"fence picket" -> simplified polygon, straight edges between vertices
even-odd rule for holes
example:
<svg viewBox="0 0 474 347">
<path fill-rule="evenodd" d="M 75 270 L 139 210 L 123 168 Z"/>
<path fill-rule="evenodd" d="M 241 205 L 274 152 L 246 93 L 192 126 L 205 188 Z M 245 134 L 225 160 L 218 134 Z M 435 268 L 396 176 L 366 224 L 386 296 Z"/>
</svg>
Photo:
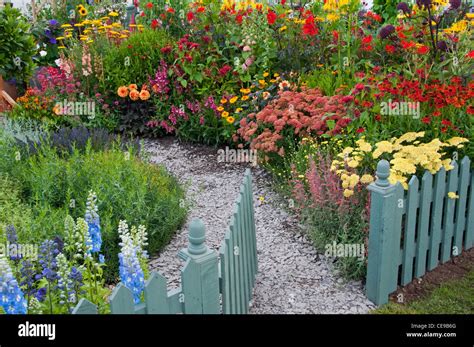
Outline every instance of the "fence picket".
<svg viewBox="0 0 474 347">
<path fill-rule="evenodd" d="M 464 246 L 466 250 L 472 248 L 474 245 L 474 171 L 471 171 L 470 191 L 469 196 L 469 205 L 467 214 L 468 216 L 466 225 L 465 246 Z"/>
<path fill-rule="evenodd" d="M 404 236 L 402 270 L 402 277 L 401 284 L 404 285 L 408 284 L 413 279 L 413 264 L 415 253 L 415 233 L 417 214 L 419 202 L 419 182 L 416 176 L 413 176 L 409 183 L 409 188 L 407 198 L 406 220 Z"/>
<path fill-rule="evenodd" d="M 429 271 L 433 270 L 438 264 L 439 258 L 439 248 L 441 240 L 441 227 L 443 208 L 444 203 L 445 199 L 444 199 L 446 192 L 446 172 L 443 166 L 435 176 L 434 183 L 433 203 L 431 215 L 431 225 L 429 249 L 428 268 Z"/>
<path fill-rule="evenodd" d="M 454 168 L 448 172 L 448 180 L 447 191 L 444 196 L 445 201 L 444 220 L 441 253 L 440 259 L 441 263 L 445 263 L 450 259 L 452 254 L 453 254 L 452 243 L 454 228 L 454 216 L 457 199 L 451 199 L 446 195 L 450 192 L 457 193 L 458 185 L 458 171 L 459 167 L 456 161 L 453 161 L 451 164 Z"/>
<path fill-rule="evenodd" d="M 112 314 L 135 314 L 133 294 L 123 283 L 119 283 L 117 287 L 115 287 L 111 296 L 110 301 L 110 308 Z"/>
<path fill-rule="evenodd" d="M 249 169 L 247 169 L 246 176 L 248 184 L 249 194 L 249 200 L 250 204 L 252 207 L 250 210 L 251 229 L 250 231 L 252 239 L 252 245 L 253 255 L 252 259 L 255 261 L 253 263 L 254 267 L 254 277 L 255 279 L 255 275 L 258 271 L 258 262 L 257 249 L 256 234 L 255 217 L 253 205 L 253 189 L 252 178 L 251 173 Z"/>
<path fill-rule="evenodd" d="M 393 292 L 397 289 L 398 279 L 398 272 L 400 264 L 400 250 L 402 222 L 404 207 L 405 204 L 404 199 L 404 189 L 402 185 L 398 183 L 395 188 L 394 195 L 395 193 L 395 210 L 391 212 L 394 213 L 394 225 L 392 231 L 393 232 L 389 235 L 393 238 L 391 242 L 392 246 L 391 267 L 390 278 L 389 293 Z"/>
<path fill-rule="evenodd" d="M 240 194 L 237 199 L 236 208 L 234 213 L 234 217 L 236 222 L 236 233 L 235 237 L 238 247 L 238 253 L 237 257 L 238 263 L 239 281 L 238 284 L 239 288 L 240 304 L 240 313 L 245 313 L 245 309 L 247 305 L 246 303 L 244 282 L 243 263 L 242 253 L 241 232 L 242 227 L 240 218 L 241 214 L 241 200 L 242 196 Z"/>
<path fill-rule="evenodd" d="M 231 220 L 230 231 L 231 236 L 230 238 L 231 244 L 230 242 L 231 248 L 231 257 L 233 264 L 233 280 L 232 284 L 231 289 L 235 298 L 235 304 L 233 307 L 232 313 L 237 314 L 241 313 L 240 308 L 242 307 L 241 303 L 240 288 L 240 283 L 239 260 L 236 254 L 238 254 L 238 245 L 236 240 L 237 224 L 235 217 L 235 213 Z"/>
<path fill-rule="evenodd" d="M 431 203 L 433 198 L 433 175 L 428 171 L 426 171 L 423 176 L 420 194 L 420 207 L 417 232 L 415 267 L 415 277 L 419 278 L 425 274 L 426 270 L 426 262 L 429 238 L 429 227 Z"/>
<path fill-rule="evenodd" d="M 96 305 L 92 303 L 88 300 L 84 298 L 82 298 L 79 302 L 77 306 L 73 309 L 72 314 L 96 314 L 98 313 L 98 309 Z"/>
<path fill-rule="evenodd" d="M 466 230 L 466 215 L 465 217 L 468 194 L 469 183 L 470 177 L 470 166 L 471 162 L 468 157 L 464 157 L 461 163 L 459 173 L 459 182 L 458 191 L 459 199 L 457 202 L 456 219 L 454 231 L 454 236 L 453 245 L 455 248 L 455 252 L 453 252 L 453 255 L 458 255 L 462 252 L 463 242 L 464 230 Z"/>
<path fill-rule="evenodd" d="M 242 207 L 241 216 L 242 226 L 241 230 L 242 242 L 242 248 L 243 246 L 242 252 L 244 267 L 244 275 L 245 294 L 246 313 L 248 310 L 248 303 L 250 299 L 250 292 L 251 292 L 249 276 L 250 274 L 248 264 L 249 266 L 249 250 L 247 236 L 248 223 L 247 222 L 247 208 L 245 183 L 241 187 L 241 209 Z"/>
<path fill-rule="evenodd" d="M 157 273 L 153 273 L 148 280 L 145 286 L 145 291 L 144 291 L 146 306 L 146 312 L 149 314 L 168 314 L 170 313 L 168 305 L 167 288 L 167 280 L 161 274 Z"/>
</svg>

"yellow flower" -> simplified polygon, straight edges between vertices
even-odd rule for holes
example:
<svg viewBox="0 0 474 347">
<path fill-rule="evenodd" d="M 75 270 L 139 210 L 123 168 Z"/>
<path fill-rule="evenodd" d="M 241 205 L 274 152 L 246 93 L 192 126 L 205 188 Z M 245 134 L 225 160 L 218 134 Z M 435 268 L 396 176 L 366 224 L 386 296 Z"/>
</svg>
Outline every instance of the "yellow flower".
<svg viewBox="0 0 474 347">
<path fill-rule="evenodd" d="M 274 73 L 273 77 L 277 78 L 277 77 L 281 76 L 277 73 Z"/>
<path fill-rule="evenodd" d="M 468 142 L 469 142 L 469 140 L 465 138 L 459 137 L 454 137 L 450 139 L 446 141 L 446 142 L 452 146 L 458 146 L 463 143 Z"/>
<path fill-rule="evenodd" d="M 361 139 L 357 141 L 356 140 L 356 145 L 357 143 L 359 149 L 364 152 L 368 152 L 372 151 L 372 146 L 368 143 L 364 140 L 366 139 Z"/>
<path fill-rule="evenodd" d="M 223 111 L 221 115 L 223 118 L 227 118 L 229 116 L 229 112 L 225 111 L 224 112 Z"/>
<path fill-rule="evenodd" d="M 240 88 L 240 92 L 243 94 L 248 94 L 252 91 L 248 88 L 244 89 L 243 87 L 241 90 Z"/>
<path fill-rule="evenodd" d="M 58 40 L 62 40 L 65 38 L 62 36 L 55 38 Z"/>
<path fill-rule="evenodd" d="M 88 13 L 87 9 L 83 7 L 78 10 L 78 11 L 81 16 L 86 16 Z"/>
<path fill-rule="evenodd" d="M 366 184 L 372 183 L 374 180 L 373 176 L 368 174 L 366 174 L 362 176 L 360 180 L 361 183 Z"/>
<path fill-rule="evenodd" d="M 327 14 L 327 17 L 326 15 L 327 20 L 333 22 L 331 21 L 335 21 L 339 19 L 340 17 L 339 15 L 330 13 L 331 14 Z"/>
<path fill-rule="evenodd" d="M 264 72 L 263 75 L 264 79 L 265 78 L 269 76 L 269 73 L 268 72 Z"/>
<path fill-rule="evenodd" d="M 109 13 L 109 16 L 114 17 L 120 16 L 119 15 L 117 12 L 113 11 Z"/>
<path fill-rule="evenodd" d="M 350 167 L 353 168 L 357 168 L 359 164 L 360 163 L 356 160 L 353 159 L 351 160 L 346 164 Z"/>
<path fill-rule="evenodd" d="M 354 193 L 354 191 L 349 189 L 345 189 L 343 194 L 345 198 L 347 198 L 351 197 Z"/>
<path fill-rule="evenodd" d="M 466 13 L 466 17 L 469 19 L 474 19 L 474 13 Z"/>
<path fill-rule="evenodd" d="M 226 118 L 226 121 L 231 124 L 233 124 L 235 122 L 235 118 L 231 116 L 230 116 Z"/>
<path fill-rule="evenodd" d="M 233 97 L 229 100 L 230 104 L 234 104 L 238 99 L 238 98 L 239 97 L 235 96 Z"/>
<path fill-rule="evenodd" d="M 121 86 L 120 88 L 119 86 L 117 93 L 120 97 L 124 98 L 128 96 L 128 88 L 125 86 Z"/>
<path fill-rule="evenodd" d="M 245 95 L 240 98 L 242 99 L 240 100 L 245 101 L 249 99 L 249 96 L 247 95 Z"/>
<path fill-rule="evenodd" d="M 88 37 L 81 37 L 80 40 L 83 41 L 87 41 L 88 39 Z"/>
<path fill-rule="evenodd" d="M 66 24 L 61 25 L 61 28 L 68 28 L 72 27 L 71 24 L 66 23 Z"/>
<path fill-rule="evenodd" d="M 220 106 L 218 108 L 217 106 L 217 111 L 221 112 L 224 111 L 224 107 Z"/>
<path fill-rule="evenodd" d="M 64 49 L 67 47 L 63 46 L 58 46 L 58 49 Z"/>
<path fill-rule="evenodd" d="M 238 113 L 236 114 L 240 113 L 243 109 L 239 107 L 239 109 L 238 107 L 235 111 L 235 113 Z"/>
<path fill-rule="evenodd" d="M 281 32 L 285 31 L 287 28 L 286 24 L 285 26 L 283 26 L 278 30 Z"/>
<path fill-rule="evenodd" d="M 454 192 L 449 192 L 448 195 L 449 198 L 452 199 L 459 199 L 459 196 Z"/>
<path fill-rule="evenodd" d="M 222 98 L 220 101 L 221 104 L 224 104 L 228 102 L 229 101 L 225 98 Z"/>
</svg>

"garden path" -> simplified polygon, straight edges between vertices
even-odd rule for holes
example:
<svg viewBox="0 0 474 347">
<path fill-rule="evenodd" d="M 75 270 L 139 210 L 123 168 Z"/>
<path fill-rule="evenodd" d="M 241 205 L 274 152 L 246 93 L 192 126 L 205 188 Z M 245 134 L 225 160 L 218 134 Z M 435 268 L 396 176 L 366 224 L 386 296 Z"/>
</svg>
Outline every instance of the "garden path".
<svg viewBox="0 0 474 347">
<path fill-rule="evenodd" d="M 267 314 L 342 313 L 366 313 L 375 306 L 366 299 L 360 282 L 347 282 L 337 276 L 331 268 L 331 261 L 315 251 L 314 247 L 302 232 L 302 227 L 293 215 L 287 213 L 284 208 L 285 204 L 277 194 L 272 191 L 270 178 L 261 168 L 252 168 L 254 183 L 254 198 L 259 268 L 250 313 Z M 188 198 L 192 203 L 187 221 L 161 253 L 150 261 L 150 271 L 156 270 L 168 278 L 168 285 L 172 288 L 180 285 L 180 270 L 184 263 L 177 257 L 178 251 L 187 245 L 187 228 L 189 221 L 197 217 L 202 219 L 206 226 L 207 245 L 218 252 L 226 230 L 246 167 L 251 164 L 235 163 L 218 163 L 216 149 L 203 146 L 182 144 L 175 139 L 168 138 L 159 140 L 145 140 L 145 148 L 150 156 L 150 161 L 157 164 L 162 164 L 186 186 Z"/>
</svg>

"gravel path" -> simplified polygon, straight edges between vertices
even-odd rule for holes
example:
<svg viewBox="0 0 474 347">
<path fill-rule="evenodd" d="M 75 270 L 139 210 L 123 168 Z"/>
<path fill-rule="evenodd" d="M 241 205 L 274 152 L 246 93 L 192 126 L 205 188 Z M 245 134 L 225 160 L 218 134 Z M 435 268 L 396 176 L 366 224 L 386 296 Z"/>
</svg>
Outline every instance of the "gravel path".
<svg viewBox="0 0 474 347">
<path fill-rule="evenodd" d="M 251 168 L 254 181 L 254 198 L 259 268 L 250 313 L 265 314 L 340 313 L 366 313 L 375 306 L 366 299 L 360 282 L 346 282 L 336 276 L 329 261 L 322 255 L 317 253 L 307 238 L 303 235 L 302 230 L 295 217 L 285 211 L 282 200 L 271 190 L 269 176 L 260 168 Z M 249 164 L 217 163 L 217 150 L 203 146 L 193 146 L 182 144 L 173 139 L 145 140 L 145 149 L 149 152 L 151 162 L 165 165 L 187 188 L 187 197 L 192 203 L 187 222 L 163 251 L 150 261 L 150 270 L 156 270 L 168 278 L 168 287 L 177 287 L 180 282 L 180 270 L 184 263 L 177 257 L 178 251 L 187 246 L 187 228 L 189 221 L 197 217 L 202 219 L 206 226 L 207 245 L 217 251 L 223 239 L 245 171 Z"/>
</svg>

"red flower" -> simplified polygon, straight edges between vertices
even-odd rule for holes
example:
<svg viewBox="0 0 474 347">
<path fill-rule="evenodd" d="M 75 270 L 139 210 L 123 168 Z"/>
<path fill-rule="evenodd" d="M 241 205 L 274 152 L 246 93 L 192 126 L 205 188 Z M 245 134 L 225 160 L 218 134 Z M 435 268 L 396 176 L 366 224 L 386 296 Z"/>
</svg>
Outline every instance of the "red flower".
<svg viewBox="0 0 474 347">
<path fill-rule="evenodd" d="M 376 115 L 375 118 L 376 121 L 381 121 L 382 118 L 381 115 Z"/>
<path fill-rule="evenodd" d="M 430 124 L 431 120 L 430 117 L 423 117 L 421 120 L 422 122 L 426 124 Z"/>
<path fill-rule="evenodd" d="M 391 54 L 395 53 L 396 49 L 396 47 L 392 45 L 388 44 L 385 47 L 385 51 L 390 54 Z"/>
<path fill-rule="evenodd" d="M 145 17 L 145 13 L 143 12 L 141 12 L 140 15 L 141 17 Z"/>
<path fill-rule="evenodd" d="M 332 33 L 334 42 L 335 41 L 338 41 L 339 39 L 339 35 L 338 31 L 334 30 Z"/>
<path fill-rule="evenodd" d="M 452 126 L 452 122 L 448 120 L 444 119 L 443 119 L 441 123 L 443 125 L 448 126 Z"/>
<path fill-rule="evenodd" d="M 275 22 L 277 18 L 277 17 L 276 13 L 271 10 L 269 10 L 267 14 L 267 20 L 269 25 L 273 25 Z"/>
<path fill-rule="evenodd" d="M 192 22 L 192 21 L 194 18 L 194 13 L 191 11 L 187 13 L 187 18 L 188 22 Z"/>
<path fill-rule="evenodd" d="M 311 14 L 305 21 L 305 23 L 303 26 L 303 33 L 306 35 L 313 36 L 317 34 L 318 32 L 314 22 L 314 18 Z"/>
<path fill-rule="evenodd" d="M 432 115 L 436 117 L 438 117 L 442 114 L 441 113 L 439 110 L 435 110 L 437 111 L 434 111 Z"/>
<path fill-rule="evenodd" d="M 147 8 L 150 9 L 154 6 L 153 5 L 151 2 L 148 2 L 146 5 Z"/>
<path fill-rule="evenodd" d="M 449 129 L 446 127 L 442 127 L 441 130 L 442 133 L 444 133 Z"/>
<path fill-rule="evenodd" d="M 411 48 L 416 46 L 417 45 L 413 42 L 409 41 L 401 41 L 401 46 L 402 44 L 403 49 L 407 50 Z"/>
<path fill-rule="evenodd" d="M 357 129 L 356 132 L 357 133 L 361 133 L 365 132 L 365 129 L 362 127 L 361 127 Z"/>
<path fill-rule="evenodd" d="M 360 83 L 358 83 L 355 85 L 355 89 L 358 91 L 360 91 L 364 89 L 365 88 L 364 84 Z"/>
<path fill-rule="evenodd" d="M 467 114 L 474 115 L 474 106 L 470 105 L 471 106 L 468 106 L 466 110 Z"/>
<path fill-rule="evenodd" d="M 365 44 L 370 44 L 372 41 L 372 36 L 370 35 L 368 36 L 367 36 L 362 39 L 362 43 Z"/>
<path fill-rule="evenodd" d="M 284 6 L 286 2 L 286 0 L 281 0 L 281 5 Z"/>
<path fill-rule="evenodd" d="M 239 24 L 241 24 L 243 20 L 243 16 L 240 14 L 236 16 L 236 22 Z"/>
<path fill-rule="evenodd" d="M 201 13 L 205 12 L 205 7 L 202 6 L 198 7 L 197 12 L 197 13 Z"/>
<path fill-rule="evenodd" d="M 466 57 L 472 59 L 474 59 L 474 50 L 470 51 L 469 53 L 467 53 Z"/>
<path fill-rule="evenodd" d="M 424 45 L 423 45 L 418 48 L 417 53 L 421 55 L 427 54 L 429 51 L 429 47 Z"/>
<path fill-rule="evenodd" d="M 160 49 L 162 50 L 160 50 L 163 54 L 167 54 L 171 52 L 172 48 L 172 47 L 168 45 L 169 46 L 166 46 Z"/>
<path fill-rule="evenodd" d="M 219 73 L 221 76 L 225 76 L 231 69 L 231 66 L 227 65 L 224 65 L 223 67 L 219 69 Z"/>
<path fill-rule="evenodd" d="M 151 23 L 151 28 L 154 29 L 157 27 L 159 23 L 158 20 L 154 19 L 153 19 Z"/>
<path fill-rule="evenodd" d="M 175 10 L 171 7 L 169 7 L 166 11 L 166 12 L 171 13 L 175 13 Z"/>
</svg>

